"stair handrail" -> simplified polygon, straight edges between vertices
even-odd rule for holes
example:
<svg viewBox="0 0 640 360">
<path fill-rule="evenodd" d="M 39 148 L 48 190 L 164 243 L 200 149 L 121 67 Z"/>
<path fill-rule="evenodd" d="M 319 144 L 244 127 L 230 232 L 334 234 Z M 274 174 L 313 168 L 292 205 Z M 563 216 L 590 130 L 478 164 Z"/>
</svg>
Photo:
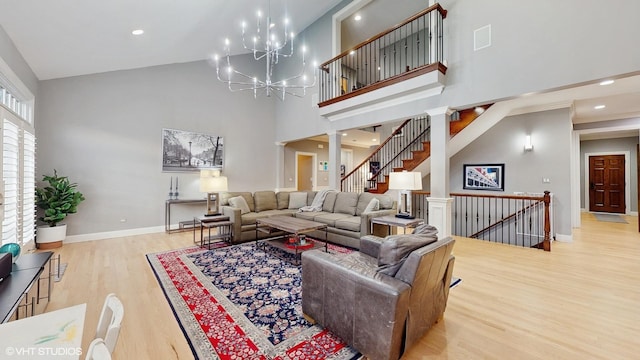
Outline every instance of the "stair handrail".
<svg viewBox="0 0 640 360">
<path fill-rule="evenodd" d="M 362 162 L 346 175 L 342 177 L 341 181 L 342 181 L 354 173 L 359 169 L 365 165 L 396 135 L 401 134 L 402 130 L 412 119 L 407 119 L 382 143 L 366 158 Z"/>
</svg>

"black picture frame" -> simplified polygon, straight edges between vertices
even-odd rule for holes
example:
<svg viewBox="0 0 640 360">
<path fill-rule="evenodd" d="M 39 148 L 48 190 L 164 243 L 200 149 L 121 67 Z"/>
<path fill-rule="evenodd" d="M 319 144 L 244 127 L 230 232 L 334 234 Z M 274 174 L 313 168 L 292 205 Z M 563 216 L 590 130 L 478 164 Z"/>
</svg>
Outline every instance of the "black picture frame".
<svg viewBox="0 0 640 360">
<path fill-rule="evenodd" d="M 162 129 L 162 172 L 198 172 L 203 169 L 222 169 L 224 164 L 224 141 L 222 136 L 213 135 L 181 130 L 171 129 Z"/>
<path fill-rule="evenodd" d="M 463 164 L 463 189 L 470 190 L 504 191 L 504 181 L 505 177 L 504 168 L 505 168 L 504 164 Z"/>
</svg>

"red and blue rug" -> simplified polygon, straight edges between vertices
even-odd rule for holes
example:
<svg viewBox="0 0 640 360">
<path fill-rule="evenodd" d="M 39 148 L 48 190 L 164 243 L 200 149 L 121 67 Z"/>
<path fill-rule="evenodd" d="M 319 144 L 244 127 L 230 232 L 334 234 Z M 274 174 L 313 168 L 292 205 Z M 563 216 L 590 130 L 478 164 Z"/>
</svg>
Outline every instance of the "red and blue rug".
<svg viewBox="0 0 640 360">
<path fill-rule="evenodd" d="M 293 255 L 269 246 L 264 252 L 252 243 L 207 250 L 195 247 L 147 255 L 148 260 L 197 359 L 357 359 L 361 356 L 340 339 L 317 325 L 311 325 L 302 317 L 301 302 L 301 268 L 292 261 Z M 345 253 L 351 252 L 340 247 L 329 245 L 330 252 Z"/>
</svg>

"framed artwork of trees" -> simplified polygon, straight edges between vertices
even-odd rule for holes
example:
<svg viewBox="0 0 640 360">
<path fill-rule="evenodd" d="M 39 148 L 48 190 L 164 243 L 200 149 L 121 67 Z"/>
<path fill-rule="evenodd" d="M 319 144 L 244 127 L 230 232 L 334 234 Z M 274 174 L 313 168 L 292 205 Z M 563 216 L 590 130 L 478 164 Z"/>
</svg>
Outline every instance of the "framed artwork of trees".
<svg viewBox="0 0 640 360">
<path fill-rule="evenodd" d="M 162 129 L 162 171 L 171 172 L 194 171 L 199 171 L 202 169 L 222 169 L 224 158 L 224 146 L 223 137 L 187 131 L 171 129 Z"/>
</svg>

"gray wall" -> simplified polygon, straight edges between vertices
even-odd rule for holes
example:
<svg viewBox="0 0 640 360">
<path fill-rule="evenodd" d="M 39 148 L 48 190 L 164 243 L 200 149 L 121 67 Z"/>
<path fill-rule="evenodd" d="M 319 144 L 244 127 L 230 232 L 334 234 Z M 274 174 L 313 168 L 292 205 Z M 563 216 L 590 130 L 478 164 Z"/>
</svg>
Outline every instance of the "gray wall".
<svg viewBox="0 0 640 360">
<path fill-rule="evenodd" d="M 637 146 L 639 142 L 639 137 L 622 138 L 580 141 L 580 200 L 581 208 L 588 210 L 589 205 L 585 203 L 585 169 L 588 169 L 588 164 L 585 160 L 585 153 L 621 152 L 628 151 L 630 154 L 630 197 L 631 203 L 626 205 L 630 211 L 638 211 L 638 199 L 637 188 L 638 180 L 636 167 L 637 161 Z"/>
<path fill-rule="evenodd" d="M 570 164 L 569 156 L 558 156 L 558 154 L 570 154 L 571 126 L 570 113 L 568 109 L 561 109 L 507 117 L 451 158 L 450 165 L 450 176 L 451 192 L 465 192 L 477 194 L 485 193 L 495 195 L 495 191 L 477 191 L 463 190 L 463 164 L 505 163 L 505 190 L 503 194 L 512 194 L 516 192 L 538 193 L 548 190 L 554 194 L 555 228 L 557 234 L 568 235 L 572 234 L 570 210 L 571 203 Z M 534 150 L 527 152 L 523 151 L 525 134 L 531 134 Z M 550 178 L 550 183 L 542 183 L 542 177 Z M 429 180 L 427 176 L 425 189 L 429 189 Z"/>
<path fill-rule="evenodd" d="M 215 79 L 215 71 L 205 61 L 75 77 L 41 82 L 37 101 L 38 119 L 36 132 L 38 141 L 37 178 L 56 169 L 78 184 L 87 199 L 79 207 L 78 212 L 67 219 L 69 235 L 93 233 L 158 226 L 163 224 L 164 203 L 168 196 L 170 177 L 178 176 L 180 183 L 180 198 L 204 198 L 198 187 L 198 173 L 162 173 L 161 168 L 161 132 L 164 127 L 224 136 L 225 149 L 223 174 L 228 176 L 230 190 L 273 189 L 275 185 L 275 165 L 277 153 L 275 142 L 275 115 L 274 102 L 263 97 L 255 100 L 250 92 L 231 93 L 226 86 Z"/>
<path fill-rule="evenodd" d="M 38 90 L 38 80 L 35 75 L 4 30 L 0 25 L 0 57 L 8 64 L 11 69 L 20 79 L 33 95 L 36 95 Z"/>
</svg>

